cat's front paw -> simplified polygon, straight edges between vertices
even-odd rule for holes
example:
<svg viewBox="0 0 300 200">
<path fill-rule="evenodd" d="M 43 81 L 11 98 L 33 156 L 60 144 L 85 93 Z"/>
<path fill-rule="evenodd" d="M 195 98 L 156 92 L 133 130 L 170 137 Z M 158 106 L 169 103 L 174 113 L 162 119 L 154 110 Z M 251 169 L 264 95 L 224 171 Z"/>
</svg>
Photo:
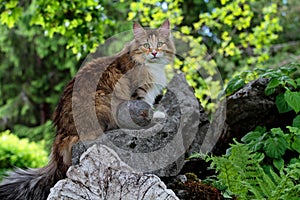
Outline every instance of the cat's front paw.
<svg viewBox="0 0 300 200">
<path fill-rule="evenodd" d="M 166 114 L 164 112 L 160 111 L 155 111 L 153 115 L 153 118 L 157 118 L 155 119 L 160 118 L 165 118 L 166 116 Z"/>
</svg>

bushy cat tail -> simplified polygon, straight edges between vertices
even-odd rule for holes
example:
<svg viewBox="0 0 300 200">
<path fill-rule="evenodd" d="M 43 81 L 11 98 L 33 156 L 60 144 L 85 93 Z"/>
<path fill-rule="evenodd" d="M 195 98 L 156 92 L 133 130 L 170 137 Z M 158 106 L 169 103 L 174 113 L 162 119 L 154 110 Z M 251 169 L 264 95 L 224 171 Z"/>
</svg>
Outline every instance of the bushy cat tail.
<svg viewBox="0 0 300 200">
<path fill-rule="evenodd" d="M 0 199 L 3 200 L 46 200 L 50 192 L 50 188 L 52 188 L 58 180 L 62 179 L 65 175 L 59 170 L 56 162 L 53 159 L 48 165 L 42 168 L 32 169 L 22 170 L 24 169 L 17 169 L 13 172 L 9 172 L 2 182 L 0 184 Z"/>
</svg>

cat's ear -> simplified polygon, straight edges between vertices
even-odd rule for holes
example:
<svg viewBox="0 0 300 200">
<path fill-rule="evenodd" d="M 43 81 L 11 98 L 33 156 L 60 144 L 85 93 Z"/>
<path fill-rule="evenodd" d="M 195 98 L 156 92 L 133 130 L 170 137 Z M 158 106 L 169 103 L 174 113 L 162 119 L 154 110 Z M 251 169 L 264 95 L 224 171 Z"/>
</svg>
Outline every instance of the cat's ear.
<svg viewBox="0 0 300 200">
<path fill-rule="evenodd" d="M 135 39 L 138 40 L 142 38 L 144 36 L 145 36 L 146 33 L 142 26 L 138 23 L 136 22 L 134 22 L 133 25 L 133 30 Z"/>
<path fill-rule="evenodd" d="M 167 37 L 167 39 L 170 35 L 170 23 L 168 19 L 166 19 L 163 23 L 159 28 L 159 30 L 158 28 L 160 34 L 164 37 Z"/>
</svg>

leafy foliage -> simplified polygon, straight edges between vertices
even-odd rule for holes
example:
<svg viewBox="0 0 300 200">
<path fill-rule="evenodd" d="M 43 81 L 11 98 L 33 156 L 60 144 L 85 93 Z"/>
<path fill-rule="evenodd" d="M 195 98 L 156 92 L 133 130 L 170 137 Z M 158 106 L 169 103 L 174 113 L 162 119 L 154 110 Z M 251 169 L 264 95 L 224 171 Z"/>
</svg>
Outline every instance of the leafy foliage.
<svg viewBox="0 0 300 200">
<path fill-rule="evenodd" d="M 107 38 L 117 32 L 129 29 L 131 22 L 126 22 L 126 17 L 130 2 L 126 2 L 112 6 L 110 1 L 84 1 L 76 1 L 68 2 L 35 0 L 33 1 L 9 1 L 3 0 L 0 5 L 0 16 L 1 20 L 0 29 L 1 33 L 0 38 L 0 97 L 0 131 L 8 129 L 23 137 L 25 132 L 36 135 L 38 131 L 44 129 L 38 127 L 49 127 L 49 121 L 65 85 L 76 73 L 81 63 L 88 53 L 95 50 L 95 48 Z M 45 136 L 39 137 L 33 137 L 33 139 L 45 139 L 50 144 L 53 131 L 49 129 L 49 131 L 42 131 L 38 134 Z"/>
<path fill-rule="evenodd" d="M 300 192 L 300 182 L 298 178 L 300 174 L 300 136 L 299 115 L 294 118 L 292 126 L 287 126 L 285 130 L 278 128 L 273 128 L 268 131 L 265 127 L 258 127 L 244 136 L 241 140 L 243 143 L 235 142 L 227 152 L 227 154 L 222 156 L 207 156 L 206 161 L 211 162 L 211 167 L 217 171 L 217 179 L 213 181 L 213 185 L 224 191 L 224 196 L 229 196 L 236 195 L 241 199 L 297 199 Z"/>
<path fill-rule="evenodd" d="M 182 15 L 184 7 L 181 7 L 182 1 L 166 1 L 158 0 L 154 1 L 142 0 L 131 4 L 131 11 L 128 15 L 128 19 L 131 20 L 136 18 L 144 24 L 149 24 L 157 27 L 159 21 L 167 17 L 171 19 L 171 23 L 175 25 L 175 29 L 183 34 L 174 33 L 174 38 L 183 41 L 189 46 L 184 48 L 178 44 L 178 52 L 183 53 L 175 63 L 175 67 L 185 73 L 188 81 L 195 89 L 195 93 L 208 112 L 213 112 L 215 108 L 219 93 L 222 89 L 223 85 L 222 78 L 232 74 L 236 70 L 235 66 L 243 66 L 244 69 L 261 63 L 269 58 L 269 51 L 271 44 L 278 38 L 278 32 L 282 31 L 277 14 L 277 4 L 263 4 L 256 0 L 248 1 L 243 0 L 225 1 L 221 1 L 221 5 L 214 4 L 216 7 L 204 13 L 199 13 L 199 18 L 193 18 L 192 22 L 188 23 L 184 21 Z M 222 69 L 223 74 L 220 74 L 218 67 Z M 209 8 L 209 5 L 204 4 L 203 6 Z M 194 0 L 191 4 L 197 4 Z M 188 25 L 192 23 L 193 27 Z M 255 18 L 253 16 L 260 16 Z"/>
<path fill-rule="evenodd" d="M 236 142 L 230 149 L 229 153 L 221 157 L 208 157 L 206 161 L 211 161 L 211 167 L 215 169 L 218 173 L 217 178 L 218 179 L 214 184 L 215 186 L 219 186 L 220 189 L 223 189 L 225 194 L 233 194 L 237 195 L 239 199 L 297 199 L 300 191 L 300 183 L 298 178 L 300 175 L 300 160 L 299 158 L 295 161 L 280 169 L 278 174 L 271 169 L 266 170 L 260 165 L 264 158 L 264 154 L 260 154 L 250 149 L 248 145 L 243 144 Z"/>
<path fill-rule="evenodd" d="M 299 1 L 295 0 L 284 1 L 278 0 L 267 1 L 249 0 L 225 0 L 217 1 L 179 0 L 173 1 L 154 0 L 127 1 L 121 0 L 119 4 L 109 0 L 67 1 L 48 0 L 16 1 L 2 0 L 0 6 L 0 61 L 0 131 L 10 129 L 21 137 L 32 136 L 31 140 L 45 140 L 47 145 L 51 144 L 53 131 L 51 124 L 51 115 L 66 84 L 76 73 L 83 59 L 101 43 L 114 34 L 129 30 L 133 21 L 139 21 L 145 26 L 157 27 L 166 17 L 170 19 L 174 29 L 181 33 L 173 35 L 176 39 L 184 41 L 188 48 L 177 45 L 182 54 L 175 61 L 176 68 L 185 72 L 190 85 L 194 87 L 196 96 L 200 99 L 207 112 L 214 112 L 219 93 L 222 89 L 222 79 L 228 84 L 227 92 L 232 93 L 245 84 L 263 74 L 268 78 L 273 79 L 266 90 L 267 94 L 272 95 L 283 87 L 286 94 L 282 91 L 277 97 L 276 102 L 280 112 L 285 112 L 290 110 L 299 111 L 298 101 L 300 80 L 295 78 L 291 82 L 288 70 L 275 68 L 292 59 L 297 59 L 299 52 L 299 21 L 297 17 Z M 278 133 L 274 130 L 268 132 L 269 145 L 261 145 L 260 151 L 265 157 L 273 160 L 274 170 L 278 170 L 285 165 L 289 165 L 285 160 L 282 165 L 282 160 L 275 158 L 288 151 L 299 152 L 299 141 L 295 127 L 299 127 L 300 118 L 296 117 L 293 124 L 293 128 L 288 129 L 292 136 L 288 141 L 285 130 L 283 135 Z M 265 66 L 265 62 L 274 69 L 258 69 L 249 73 L 248 69 Z M 272 143 L 284 147 L 274 150 Z M 243 80 L 236 75 L 242 72 Z M 285 166 L 281 171 L 288 174 Z M 235 80 L 227 81 L 232 75 Z M 262 131 L 260 137 L 268 131 Z M 287 144 L 287 148 L 284 144 L 283 137 Z M 277 141 L 270 141 L 275 137 Z M 276 75 L 278 69 L 279 76 Z"/>
<path fill-rule="evenodd" d="M 174 29 L 183 34 L 173 36 L 184 41 L 189 45 L 189 50 L 180 58 L 176 60 L 176 67 L 185 72 L 189 82 L 195 89 L 195 93 L 209 113 L 214 111 L 219 92 L 222 88 L 222 78 L 225 78 L 242 65 L 242 61 L 254 57 L 253 66 L 259 62 L 259 57 L 265 57 L 272 43 L 281 29 L 277 16 L 278 8 L 276 3 L 266 4 L 255 1 L 248 2 L 239 0 L 217 2 L 213 1 L 203 2 L 192 0 L 185 2 L 181 0 L 171 1 L 150 1 L 146 0 L 115 3 L 107 0 L 99 2 L 91 0 L 83 2 L 78 0 L 70 2 L 36 0 L 32 1 L 3 1 L 0 5 L 1 30 L 0 43 L 0 53 L 1 61 L 0 66 L 1 92 L 0 109 L 0 130 L 14 129 L 14 124 L 20 124 L 31 127 L 40 125 L 49 120 L 65 84 L 74 76 L 83 58 L 107 38 L 121 31 L 129 30 L 133 20 L 139 21 L 145 26 L 157 27 L 166 18 L 170 19 Z M 254 40 L 248 41 L 251 34 L 260 39 L 253 45 Z M 246 49 L 240 44 L 249 43 Z M 249 50 L 256 54 L 246 54 Z M 193 16 L 186 15 L 193 12 Z M 6 76 L 8 72 L 13 76 Z M 218 69 L 221 69 L 221 77 Z M 244 34 L 245 38 L 239 37 Z"/>
<path fill-rule="evenodd" d="M 228 154 L 221 157 L 209 157 L 206 161 L 212 161 L 211 165 L 218 173 L 217 180 L 212 183 L 224 191 L 224 196 L 236 195 L 242 199 L 297 199 L 300 192 L 300 183 L 298 178 L 300 171 L 300 116 L 298 115 L 294 118 L 292 126 L 287 126 L 284 130 L 280 128 L 272 128 L 269 130 L 263 127 L 258 127 L 244 136 L 241 140 L 243 143 L 236 142 L 228 151 Z M 291 111 L 299 112 L 299 108 L 300 96 L 298 96 L 300 88 L 299 83 L 298 64 L 289 64 L 291 65 L 281 67 L 277 69 L 268 69 L 258 68 L 251 71 L 246 71 L 230 80 L 227 85 L 226 91 L 228 95 L 236 91 L 250 81 L 259 78 L 267 78 L 269 82 L 265 90 L 265 95 L 275 95 L 277 107 L 280 113 Z"/>
<path fill-rule="evenodd" d="M 300 128 L 300 115 L 299 115 L 295 117 L 293 121 L 293 125 L 292 126 Z"/>
<path fill-rule="evenodd" d="M 226 88 L 226 94 L 229 95 L 233 93 L 250 81 L 259 78 L 267 78 L 269 82 L 265 90 L 265 95 L 273 95 L 276 91 L 276 105 L 280 113 L 284 113 L 293 110 L 297 113 L 300 111 L 300 85 L 299 83 L 300 81 L 298 72 L 300 64 L 292 63 L 285 66 L 283 66 L 277 69 L 271 69 L 257 68 L 251 71 L 250 70 L 243 72 L 238 76 L 236 76 L 229 81 Z"/>
<path fill-rule="evenodd" d="M 0 129 L 4 130 L 8 128 L 12 129 L 14 124 L 18 123 L 30 126 L 38 125 L 47 121 L 51 115 L 50 111 L 54 109 L 58 101 L 61 92 L 66 82 L 70 80 L 77 70 L 76 64 L 77 60 L 72 53 L 64 50 L 67 44 L 67 39 L 56 36 L 52 40 L 48 40 L 43 34 L 43 30 L 39 27 L 35 26 L 29 27 L 28 22 L 28 18 L 31 14 L 32 10 L 28 10 L 21 16 L 25 17 L 18 21 L 18 30 L 13 29 L 9 30 L 4 26 L 0 26 L 1 34 L 0 38 L 1 44 L 0 50 L 1 54 L 0 72 L 1 86 L 0 91 L 1 95 L 0 104 Z"/>
<path fill-rule="evenodd" d="M 284 160 L 285 155 L 296 153 L 300 153 L 298 145 L 299 143 L 300 129 L 296 127 L 292 127 L 288 126 L 289 132 L 285 133 L 279 128 L 274 128 L 267 132 L 266 129 L 258 126 L 255 130 L 250 132 L 242 138 L 242 141 L 246 143 L 249 148 L 254 152 L 256 152 L 260 154 L 264 154 L 266 158 L 266 163 L 268 163 L 267 160 L 272 161 L 272 165 L 268 165 L 267 168 L 274 168 L 280 170 L 283 168 L 285 163 L 289 162 L 288 160 Z M 288 153 L 286 153 L 287 151 L 288 149 Z"/>
<path fill-rule="evenodd" d="M 14 133 L 20 138 L 28 138 L 30 142 L 39 141 L 43 141 L 44 147 L 44 148 L 47 152 L 51 149 L 54 137 L 54 134 L 53 134 L 55 131 L 51 120 L 49 120 L 45 122 L 45 123 L 38 126 L 33 127 L 29 127 L 19 124 L 14 126 L 14 128 L 17 133 Z"/>
<path fill-rule="evenodd" d="M 0 172 L 4 172 L 4 171 L 18 167 L 22 168 L 29 167 L 33 168 L 40 167 L 46 164 L 48 160 L 47 153 L 44 149 L 44 143 L 39 143 L 29 142 L 28 139 L 20 139 L 9 131 L 5 131 L 0 134 Z"/>
</svg>

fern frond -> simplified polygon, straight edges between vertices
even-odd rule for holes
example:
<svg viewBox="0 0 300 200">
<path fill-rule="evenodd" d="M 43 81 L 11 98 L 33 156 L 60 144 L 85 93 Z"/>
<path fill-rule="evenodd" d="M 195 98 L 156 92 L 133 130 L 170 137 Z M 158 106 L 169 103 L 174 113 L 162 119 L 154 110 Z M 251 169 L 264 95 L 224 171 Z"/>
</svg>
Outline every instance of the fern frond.
<svg viewBox="0 0 300 200">
<path fill-rule="evenodd" d="M 271 197 L 272 195 L 272 191 L 273 193 L 274 188 L 276 188 L 276 186 L 272 179 L 266 174 L 267 173 L 262 172 L 263 174 L 262 178 L 257 178 L 258 186 L 261 190 L 263 193 L 265 197 Z"/>
<path fill-rule="evenodd" d="M 222 183 L 226 185 L 229 191 L 238 196 L 239 199 L 279 199 L 299 199 L 300 189 L 300 183 L 299 179 L 300 175 L 300 162 L 297 162 L 286 167 L 280 170 L 279 174 L 276 173 L 270 168 L 267 173 L 259 163 L 264 159 L 264 155 L 262 154 L 251 151 L 247 146 L 237 142 L 230 148 L 230 154 L 220 157 L 210 157 L 212 162 L 211 166 L 216 169 L 218 173 L 217 177 Z"/>
<path fill-rule="evenodd" d="M 246 188 L 248 188 L 250 193 L 251 193 L 253 194 L 248 194 L 248 199 L 263 199 L 265 198 L 261 189 L 255 185 L 251 184 L 246 181 L 244 181 L 244 184 Z"/>
</svg>

